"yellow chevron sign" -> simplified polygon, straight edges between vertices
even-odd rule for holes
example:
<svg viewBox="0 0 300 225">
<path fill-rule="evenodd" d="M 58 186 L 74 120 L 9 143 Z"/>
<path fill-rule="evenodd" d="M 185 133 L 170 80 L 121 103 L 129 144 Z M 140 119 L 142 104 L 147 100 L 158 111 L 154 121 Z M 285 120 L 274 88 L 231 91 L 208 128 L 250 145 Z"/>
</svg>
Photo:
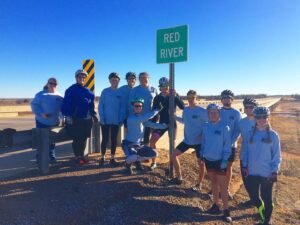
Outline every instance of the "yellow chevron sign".
<svg viewBox="0 0 300 225">
<path fill-rule="evenodd" d="M 86 87 L 90 90 L 95 93 L 95 81 L 94 76 L 95 72 L 94 65 L 94 60 L 90 59 L 86 59 L 88 60 L 83 60 L 83 68 L 86 72 L 87 70 L 88 75 L 85 83 L 85 87 Z"/>
</svg>

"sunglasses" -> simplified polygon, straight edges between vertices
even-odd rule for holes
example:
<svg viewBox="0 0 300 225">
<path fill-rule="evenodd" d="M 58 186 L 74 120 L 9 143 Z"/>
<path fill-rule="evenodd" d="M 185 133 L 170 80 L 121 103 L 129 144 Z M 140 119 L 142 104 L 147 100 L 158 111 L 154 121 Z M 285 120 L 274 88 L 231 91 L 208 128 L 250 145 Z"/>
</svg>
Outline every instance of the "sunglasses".
<svg viewBox="0 0 300 225">
<path fill-rule="evenodd" d="M 260 119 L 267 119 L 269 117 L 267 116 L 255 116 L 255 119 L 259 120 Z"/>
<path fill-rule="evenodd" d="M 79 78 L 86 79 L 87 77 L 88 76 L 80 75 L 76 77 Z"/>
<path fill-rule="evenodd" d="M 246 106 L 243 108 L 248 109 L 254 109 L 254 106 Z"/>
<path fill-rule="evenodd" d="M 135 108 L 142 108 L 142 105 L 134 105 Z"/>
<path fill-rule="evenodd" d="M 52 82 L 48 82 L 48 84 L 56 86 L 57 84 L 58 83 Z"/>
</svg>

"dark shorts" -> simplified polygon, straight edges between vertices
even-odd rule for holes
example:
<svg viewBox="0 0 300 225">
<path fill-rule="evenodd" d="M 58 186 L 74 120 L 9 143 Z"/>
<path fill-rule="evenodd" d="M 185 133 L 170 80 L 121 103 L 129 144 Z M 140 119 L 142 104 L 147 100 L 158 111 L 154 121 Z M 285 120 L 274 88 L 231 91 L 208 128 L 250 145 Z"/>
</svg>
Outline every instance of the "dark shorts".
<svg viewBox="0 0 300 225">
<path fill-rule="evenodd" d="M 205 163 L 206 170 L 209 172 L 214 172 L 219 175 L 226 175 L 226 170 L 228 169 L 222 169 L 220 168 L 221 162 L 221 160 L 213 161 L 209 161 L 211 160 L 204 159 Z"/>
<path fill-rule="evenodd" d="M 193 145 L 189 145 L 182 141 L 176 148 L 177 149 L 182 153 L 186 152 L 189 148 L 193 148 L 195 150 L 197 158 L 199 159 L 200 158 L 200 154 L 201 144 Z"/>
<path fill-rule="evenodd" d="M 235 159 L 236 148 L 234 147 L 232 147 L 231 150 L 231 154 L 228 159 L 229 162 L 233 162 Z"/>
</svg>

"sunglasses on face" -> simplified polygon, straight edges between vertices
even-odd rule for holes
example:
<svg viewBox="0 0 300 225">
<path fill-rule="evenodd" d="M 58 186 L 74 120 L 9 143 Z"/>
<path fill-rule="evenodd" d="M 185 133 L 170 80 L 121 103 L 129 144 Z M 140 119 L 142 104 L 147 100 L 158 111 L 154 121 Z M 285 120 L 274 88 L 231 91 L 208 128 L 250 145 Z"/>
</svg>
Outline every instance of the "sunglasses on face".
<svg viewBox="0 0 300 225">
<path fill-rule="evenodd" d="M 81 79 L 79 78 L 86 79 L 86 76 L 83 76 L 79 75 L 78 78 Z"/>
<path fill-rule="evenodd" d="M 254 118 L 258 120 L 261 119 L 267 119 L 269 117 L 267 116 L 257 116 Z"/>
<path fill-rule="evenodd" d="M 248 109 L 254 109 L 254 106 L 246 106 L 243 108 Z"/>
<path fill-rule="evenodd" d="M 142 108 L 142 105 L 134 105 L 135 108 Z"/>
<path fill-rule="evenodd" d="M 48 82 L 49 85 L 53 85 L 56 86 L 58 84 L 54 82 Z"/>
</svg>

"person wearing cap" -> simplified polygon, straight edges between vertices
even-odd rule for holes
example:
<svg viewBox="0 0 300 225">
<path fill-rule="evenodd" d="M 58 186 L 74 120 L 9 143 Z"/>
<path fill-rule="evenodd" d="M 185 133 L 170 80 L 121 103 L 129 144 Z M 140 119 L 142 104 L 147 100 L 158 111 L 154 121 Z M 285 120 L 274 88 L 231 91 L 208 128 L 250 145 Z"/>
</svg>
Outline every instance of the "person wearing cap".
<svg viewBox="0 0 300 225">
<path fill-rule="evenodd" d="M 144 104 L 144 100 L 141 98 L 135 98 L 131 100 L 132 109 L 134 113 L 129 115 L 127 120 L 128 130 L 126 134 L 125 138 L 122 142 L 122 148 L 126 157 L 126 168 L 129 174 L 133 174 L 132 167 L 132 163 L 136 162 L 135 163 L 137 170 L 143 170 L 140 162 L 146 160 L 150 159 L 157 156 L 157 153 L 155 149 L 151 147 L 142 144 L 143 135 L 145 126 L 150 127 L 156 129 L 166 129 L 168 125 L 164 124 L 160 124 L 149 121 L 153 117 L 158 114 L 161 108 L 156 108 L 151 111 L 147 113 L 142 113 Z"/>
<path fill-rule="evenodd" d="M 56 78 L 52 77 L 48 79 L 48 80 L 42 91 L 38 92 L 35 96 L 31 103 L 31 107 L 34 114 L 35 114 L 36 128 L 50 128 L 54 126 L 58 126 L 60 122 L 60 117 L 61 107 L 63 99 L 63 96 L 57 91 L 57 87 L 58 83 Z M 50 163 L 55 163 L 56 161 L 55 147 L 55 143 L 50 143 L 49 148 L 49 155 Z M 37 163 L 38 161 L 38 154 L 36 154 Z"/>
<path fill-rule="evenodd" d="M 201 148 L 199 152 L 200 160 L 204 161 L 205 165 L 211 184 L 213 199 L 213 205 L 207 211 L 208 213 L 213 214 L 221 214 L 219 203 L 219 190 L 223 204 L 223 219 L 227 222 L 232 222 L 232 217 L 231 219 L 228 204 L 228 184 L 226 178 L 226 173 L 228 162 L 231 152 L 231 138 L 229 129 L 229 126 L 224 123 L 224 121 L 220 120 L 220 106 L 216 104 L 212 103 L 207 106 L 207 109 L 209 122 L 204 124 L 202 134 L 201 144 Z"/>
<path fill-rule="evenodd" d="M 190 90 L 187 92 L 188 106 L 184 108 L 182 113 L 182 117 L 175 116 L 176 120 L 184 124 L 184 138 L 182 142 L 176 147 L 174 153 L 173 151 L 172 159 L 175 169 L 176 177 L 173 181 L 177 184 L 180 185 L 183 181 L 180 163 L 178 155 L 179 156 L 191 148 L 195 150 L 198 159 L 199 169 L 199 179 L 197 184 L 192 189 L 196 191 L 201 191 L 201 183 L 204 177 L 205 172 L 204 163 L 198 158 L 200 158 L 198 149 L 201 149 L 201 140 L 202 128 L 205 123 L 208 122 L 208 117 L 206 109 L 203 108 L 197 105 L 197 92 L 193 90 Z"/>
<path fill-rule="evenodd" d="M 163 108 L 162 109 L 157 116 L 157 120 L 162 124 L 162 123 L 169 124 L 169 96 L 170 92 L 169 85 L 169 79 L 165 77 L 161 77 L 159 81 L 159 85 L 160 93 L 156 96 L 154 97 L 153 104 L 152 108 L 157 108 L 160 104 Z M 150 147 L 152 147 L 156 149 L 156 144 L 159 139 L 163 136 L 165 132 L 169 130 L 168 128 L 167 128 L 163 130 L 161 129 L 153 130 L 151 136 L 150 143 Z M 181 110 L 184 109 L 184 102 L 182 101 L 177 93 L 174 93 L 174 102 L 175 112 L 176 110 L 176 106 L 180 108 Z M 150 169 L 153 170 L 157 167 L 156 160 L 154 157 L 152 160 L 152 165 L 151 163 Z M 175 132 L 176 134 L 177 125 L 175 121 Z"/>
<path fill-rule="evenodd" d="M 66 130 L 73 140 L 72 146 L 78 165 L 86 164 L 88 161 L 87 157 L 85 157 L 84 153 L 86 146 L 88 137 L 90 137 L 93 122 L 97 122 L 98 121 L 95 110 L 94 101 L 94 93 L 84 86 L 88 73 L 84 70 L 77 70 L 75 74 L 76 83 L 71 86 L 66 90 L 61 110 L 63 115 L 65 116 Z"/>
<path fill-rule="evenodd" d="M 120 87 L 118 90 L 120 92 L 121 100 L 121 108 L 122 112 L 121 117 L 122 115 L 122 120 L 124 124 L 125 133 L 126 133 L 127 127 L 127 118 L 129 114 L 129 109 L 130 111 L 131 106 L 129 103 L 129 95 L 132 89 L 134 88 L 136 80 L 136 74 L 133 72 L 127 72 L 125 77 L 127 82 L 127 84 Z"/>
<path fill-rule="evenodd" d="M 122 124 L 121 107 L 121 96 L 118 90 L 118 85 L 120 80 L 120 76 L 115 72 L 111 72 L 108 77 L 110 83 L 110 87 L 104 89 L 101 93 L 98 108 L 100 118 L 101 132 L 102 136 L 101 147 L 101 156 L 99 162 L 100 167 L 104 165 L 105 161 L 105 157 L 109 136 L 111 137 L 111 154 L 110 163 L 112 167 L 117 165 L 115 158 L 116 149 L 117 145 L 117 138 L 119 130 L 119 126 Z"/>
<path fill-rule="evenodd" d="M 242 156 L 242 170 L 243 176 L 247 177 L 247 182 L 248 184 L 250 197 L 254 204 L 257 208 L 263 225 L 267 225 L 271 224 L 271 219 L 273 208 L 272 193 L 274 182 L 277 182 L 277 175 L 280 169 L 281 157 L 280 139 L 278 133 L 272 129 L 269 122 L 270 110 L 266 107 L 259 106 L 252 111 L 255 118 L 255 127 L 247 133 L 245 147 Z"/>
<path fill-rule="evenodd" d="M 235 159 L 235 154 L 237 146 L 237 141 L 240 135 L 239 124 L 240 121 L 242 117 L 241 116 L 241 112 L 231 106 L 234 100 L 234 93 L 230 90 L 226 89 L 221 92 L 221 101 L 223 106 L 222 107 L 220 113 L 221 120 L 227 125 L 228 125 L 230 129 L 231 143 L 231 154 L 228 160 L 228 167 L 226 176 L 227 178 L 228 187 L 229 187 L 232 175 L 232 169 L 233 163 Z M 229 198 L 233 200 L 233 197 L 229 191 Z"/>
<path fill-rule="evenodd" d="M 129 97 L 129 101 L 136 98 L 140 98 L 144 99 L 143 109 L 142 114 L 146 113 L 151 112 L 152 108 L 153 102 L 154 97 L 158 94 L 156 88 L 150 85 L 149 80 L 149 74 L 146 72 L 141 72 L 139 75 L 139 80 L 140 84 L 136 87 L 134 87 L 130 93 Z M 150 136 L 151 128 L 147 127 L 145 127 L 143 142 L 145 145 L 149 145 L 149 140 Z M 131 108 L 130 113 L 131 114 L 135 113 L 134 112 Z M 151 121 L 156 122 L 155 119 L 151 118 L 154 119 Z"/>
<path fill-rule="evenodd" d="M 241 119 L 239 123 L 239 127 L 241 134 L 242 140 L 240 148 L 240 166 L 242 178 L 244 185 L 249 197 L 250 197 L 249 191 L 248 178 L 244 176 L 243 177 L 242 168 L 242 157 L 244 150 L 246 146 L 246 136 L 248 132 L 254 128 L 255 124 L 255 119 L 253 113 L 253 109 L 258 106 L 256 99 L 255 99 L 251 97 L 245 97 L 243 101 L 244 111 L 245 115 L 247 116 L 242 119 Z M 250 198 L 250 200 L 243 203 L 243 205 L 248 206 L 254 205 L 253 204 L 253 202 Z"/>
</svg>

